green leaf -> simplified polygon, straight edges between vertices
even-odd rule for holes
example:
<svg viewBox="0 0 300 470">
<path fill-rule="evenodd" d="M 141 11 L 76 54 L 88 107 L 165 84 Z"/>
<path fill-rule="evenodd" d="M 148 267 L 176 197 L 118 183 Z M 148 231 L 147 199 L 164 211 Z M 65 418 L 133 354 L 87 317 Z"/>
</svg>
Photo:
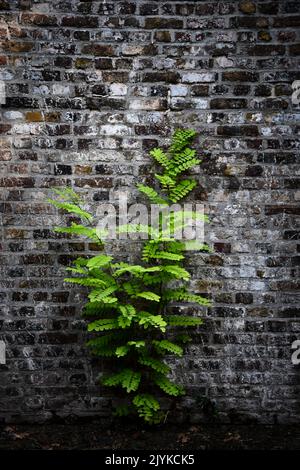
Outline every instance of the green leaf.
<svg viewBox="0 0 300 470">
<path fill-rule="evenodd" d="M 190 316 L 183 316 L 171 315 L 165 317 L 169 326 L 177 326 L 188 327 L 201 325 L 204 321 L 202 319 Z"/>
<path fill-rule="evenodd" d="M 174 354 L 178 356 L 182 356 L 183 354 L 183 348 L 176 344 L 167 340 L 163 340 L 159 341 L 157 340 L 153 340 L 152 342 L 158 352 L 168 352 Z"/>
<path fill-rule="evenodd" d="M 58 233 L 66 233 L 83 236 L 89 238 L 95 242 L 99 243 L 99 241 L 102 245 L 102 243 L 99 239 L 96 232 L 96 229 L 86 227 L 82 225 L 72 222 L 70 227 L 57 227 L 53 230 Z"/>
<path fill-rule="evenodd" d="M 158 387 L 159 386 L 166 394 L 173 396 L 179 396 L 184 394 L 184 389 L 181 387 L 175 384 L 162 374 L 156 374 L 154 377 L 154 381 Z"/>
<path fill-rule="evenodd" d="M 148 394 L 139 394 L 134 397 L 132 404 L 136 407 L 138 415 L 147 422 L 152 424 L 161 422 L 162 417 L 161 413 L 159 415 L 160 406 L 158 402 L 152 395 Z"/>
<path fill-rule="evenodd" d="M 102 331 L 115 329 L 119 326 L 117 321 L 115 320 L 117 319 L 109 318 L 107 319 L 100 319 L 88 324 L 88 331 Z"/>
<path fill-rule="evenodd" d="M 159 148 L 154 148 L 150 151 L 150 155 L 162 166 L 167 169 L 169 168 L 170 162 L 168 156 Z"/>
<path fill-rule="evenodd" d="M 107 386 L 115 386 L 119 385 L 126 389 L 127 393 L 137 390 L 141 379 L 141 372 L 136 372 L 130 369 L 125 369 L 119 373 L 106 377 L 102 379 L 102 383 Z"/>
<path fill-rule="evenodd" d="M 117 317 L 118 326 L 121 327 L 123 329 L 130 327 L 132 322 L 132 318 L 125 317 L 121 315 Z"/>
<path fill-rule="evenodd" d="M 122 380 L 122 387 L 126 389 L 127 393 L 130 393 L 131 391 L 135 391 L 138 389 L 141 378 L 141 374 L 140 372 L 136 372 L 129 369 L 124 370 L 124 376 Z"/>
<path fill-rule="evenodd" d="M 98 287 L 105 286 L 105 284 L 102 280 L 95 278 L 87 277 L 77 278 L 73 277 L 75 278 L 65 278 L 64 281 L 65 282 L 82 285 L 83 286 L 94 287 Z"/>
<path fill-rule="evenodd" d="M 102 290 L 96 289 L 92 290 L 88 296 L 91 302 L 97 302 L 101 301 L 101 302 L 109 304 L 113 304 L 118 302 L 118 298 L 116 297 L 112 297 L 109 295 L 118 289 L 118 287 L 116 286 L 112 286 Z"/>
<path fill-rule="evenodd" d="M 190 274 L 185 269 L 180 267 L 176 265 L 166 265 L 168 266 L 163 266 L 162 270 L 165 272 L 166 272 L 173 275 L 176 279 L 189 280 L 190 276 Z"/>
<path fill-rule="evenodd" d="M 159 251 L 154 254 L 152 254 L 149 256 L 150 258 L 163 259 L 171 261 L 180 261 L 185 258 L 184 257 L 184 256 L 177 254 L 169 252 L 163 251 Z"/>
<path fill-rule="evenodd" d="M 188 292 L 183 288 L 180 288 L 176 289 L 166 289 L 163 294 L 163 299 L 167 301 L 185 301 L 197 303 L 200 305 L 207 306 L 211 305 L 211 302 L 206 298 L 199 295 L 192 294 Z"/>
<path fill-rule="evenodd" d="M 151 203 L 160 205 L 167 205 L 167 202 L 161 197 L 158 194 L 153 188 L 141 184 L 137 184 L 137 188 L 140 189 L 138 190 L 144 194 L 150 199 Z"/>
<path fill-rule="evenodd" d="M 60 209 L 62 209 L 70 213 L 73 213 L 79 216 L 84 219 L 86 219 L 90 221 L 94 218 L 93 217 L 92 215 L 86 211 L 80 208 L 78 205 L 70 203 L 65 202 L 61 202 L 51 199 L 47 199 L 47 201 L 56 207 Z"/>
<path fill-rule="evenodd" d="M 123 345 L 125 346 L 120 346 L 116 348 L 115 353 L 117 357 L 121 357 L 126 356 L 130 349 L 131 348 L 127 345 Z"/>
<path fill-rule="evenodd" d="M 136 294 L 136 297 L 139 297 L 144 298 L 151 301 L 159 302 L 160 300 L 160 296 L 152 292 L 148 291 L 146 291 Z"/>
<path fill-rule="evenodd" d="M 172 202 L 176 203 L 178 201 L 182 199 L 190 192 L 194 189 L 197 184 L 196 181 L 192 180 L 181 180 L 178 185 L 170 190 L 169 196 Z"/>
<path fill-rule="evenodd" d="M 90 268 L 96 268 L 103 267 L 108 265 L 112 259 L 112 257 L 110 256 L 105 255 L 101 254 L 89 259 L 87 263 L 87 267 Z"/>
<path fill-rule="evenodd" d="M 169 367 L 161 361 L 157 359 L 151 357 L 141 356 L 140 358 L 139 356 L 138 362 L 143 365 L 147 366 L 151 368 L 157 372 L 164 374 L 168 374 L 170 371 L 170 367 Z"/>
<path fill-rule="evenodd" d="M 138 313 L 137 318 L 139 325 L 143 326 L 146 329 L 151 326 L 159 329 L 163 332 L 167 331 L 166 330 L 167 323 L 166 322 L 161 315 L 153 315 L 147 312 L 142 311 Z"/>
</svg>

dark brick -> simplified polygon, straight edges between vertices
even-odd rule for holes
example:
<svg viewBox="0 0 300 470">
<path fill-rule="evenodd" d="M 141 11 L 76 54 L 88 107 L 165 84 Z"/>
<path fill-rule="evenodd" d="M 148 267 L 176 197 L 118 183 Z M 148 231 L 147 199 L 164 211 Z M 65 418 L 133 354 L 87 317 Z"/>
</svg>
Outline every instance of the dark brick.
<svg viewBox="0 0 300 470">
<path fill-rule="evenodd" d="M 145 21 L 145 28 L 148 29 L 177 29 L 181 29 L 183 26 L 183 22 L 181 19 L 171 18 L 155 17 L 151 17 L 153 18 L 146 18 Z"/>
<path fill-rule="evenodd" d="M 53 26 L 57 26 L 58 22 L 58 21 L 57 17 L 43 14 L 31 13 L 22 13 L 20 22 L 21 24 L 23 23 L 27 25 L 45 26 L 46 27 Z"/>
<path fill-rule="evenodd" d="M 289 54 L 295 56 L 300 55 L 300 43 L 296 44 L 294 44 L 290 46 L 289 47 Z"/>
<path fill-rule="evenodd" d="M 259 177 L 263 175 L 263 168 L 260 166 L 258 165 L 248 166 L 245 172 L 245 176 L 255 177 Z"/>
<path fill-rule="evenodd" d="M 258 44 L 253 47 L 248 48 L 248 54 L 251 56 L 269 56 L 284 55 L 285 53 L 285 46 L 279 45 L 262 45 Z"/>
<path fill-rule="evenodd" d="M 214 248 L 216 252 L 223 253 L 231 253 L 231 244 L 227 243 L 216 242 L 215 244 L 214 242 Z"/>
<path fill-rule="evenodd" d="M 30 188 L 34 187 L 36 181 L 32 178 L 26 177 L 15 178 L 17 177 L 7 177 L 5 178 L 0 178 L 0 187 L 17 187 Z"/>
<path fill-rule="evenodd" d="M 269 19 L 265 17 L 252 17 L 248 16 L 250 17 L 234 17 L 230 19 L 230 25 L 234 28 L 248 28 L 253 29 L 258 28 L 260 29 L 269 27 Z"/>
<path fill-rule="evenodd" d="M 252 304 L 253 302 L 253 294 L 251 293 L 237 293 L 235 297 L 236 303 L 248 304 Z"/>
<path fill-rule="evenodd" d="M 273 23 L 274 27 L 279 28 L 297 27 L 300 26 L 300 16 L 279 16 L 275 18 Z"/>
<path fill-rule="evenodd" d="M 156 41 L 161 42 L 171 42 L 171 33 L 168 31 L 155 31 L 154 33 L 154 37 Z"/>
<path fill-rule="evenodd" d="M 69 344 L 76 343 L 78 340 L 78 335 L 74 333 L 65 334 L 63 333 L 43 333 L 39 335 L 39 340 L 38 342 L 42 344 Z"/>
<path fill-rule="evenodd" d="M 158 14 L 159 9 L 159 5 L 156 3 L 149 3 L 141 5 L 139 11 L 141 15 L 154 15 Z"/>
<path fill-rule="evenodd" d="M 247 107 L 247 101 L 246 99 L 226 98 L 215 98 L 210 101 L 210 108 L 213 109 L 242 109 Z"/>
<path fill-rule="evenodd" d="M 131 2 L 125 1 L 126 2 L 122 2 L 119 6 L 119 12 L 121 15 L 126 14 L 124 15 L 133 14 L 136 12 L 136 6 L 135 2 Z"/>
<path fill-rule="evenodd" d="M 24 263 L 26 265 L 31 264 L 38 265 L 42 264 L 43 265 L 48 265 L 52 263 L 53 259 L 50 255 L 44 254 L 28 254 L 21 257 L 22 263 Z"/>
<path fill-rule="evenodd" d="M 296 230 L 286 230 L 283 235 L 283 239 L 288 240 L 296 240 L 300 239 L 300 232 Z"/>
<path fill-rule="evenodd" d="M 94 16 L 66 16 L 62 18 L 61 22 L 62 26 L 80 28 L 80 27 L 89 28 L 97 28 L 98 26 L 98 17 Z"/>
<path fill-rule="evenodd" d="M 259 74 L 253 72 L 243 71 L 232 71 L 228 72 L 224 72 L 222 75 L 222 79 L 225 81 L 234 81 L 251 82 L 255 82 L 259 80 Z"/>
<path fill-rule="evenodd" d="M 111 45 L 95 44 L 91 44 L 83 46 L 82 51 L 83 55 L 84 54 L 99 56 L 112 56 L 115 54 L 114 49 Z"/>
<path fill-rule="evenodd" d="M 179 73 L 171 71 L 165 71 L 161 72 L 160 71 L 156 72 L 148 72 L 143 75 L 143 77 L 142 81 L 145 82 L 163 82 L 172 84 L 177 83 L 179 82 L 180 78 L 180 77 Z"/>
<path fill-rule="evenodd" d="M 249 136 L 254 137 L 258 135 L 258 127 L 253 125 L 248 125 L 250 126 L 218 126 L 217 130 L 217 134 L 219 135 L 226 136 Z"/>
<path fill-rule="evenodd" d="M 266 97 L 271 96 L 272 94 L 272 88 L 270 85 L 262 84 L 261 84 L 256 87 L 255 88 L 255 96 Z"/>
<path fill-rule="evenodd" d="M 278 1 L 272 1 L 274 2 L 260 3 L 258 5 L 258 12 L 262 14 L 273 15 L 277 15 L 278 13 L 278 9 L 279 5 Z"/>
<path fill-rule="evenodd" d="M 265 208 L 265 214 L 268 215 L 273 215 L 285 213 L 288 214 L 300 215 L 300 207 L 298 206 L 292 206 L 284 204 L 279 204 L 281 205 L 266 205 Z"/>
<path fill-rule="evenodd" d="M 67 165 L 55 164 L 54 169 L 54 174 L 57 175 L 71 175 L 72 173 L 72 167 L 69 165 Z"/>
</svg>

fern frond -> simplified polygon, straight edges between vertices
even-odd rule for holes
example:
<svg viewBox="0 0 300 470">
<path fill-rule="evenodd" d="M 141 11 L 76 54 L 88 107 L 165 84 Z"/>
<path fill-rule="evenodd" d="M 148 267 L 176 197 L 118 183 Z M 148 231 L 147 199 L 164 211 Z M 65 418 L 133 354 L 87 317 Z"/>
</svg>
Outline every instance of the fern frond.
<svg viewBox="0 0 300 470">
<path fill-rule="evenodd" d="M 122 345 L 124 346 L 120 346 L 115 349 L 115 354 L 117 357 L 121 357 L 126 356 L 130 349 L 131 348 L 127 345 Z"/>
<path fill-rule="evenodd" d="M 163 251 L 159 251 L 154 254 L 150 255 L 150 258 L 161 259 L 163 259 L 171 261 L 180 261 L 185 258 L 184 257 L 184 256 L 177 254 L 169 252 Z"/>
<path fill-rule="evenodd" d="M 101 254 L 89 259 L 87 263 L 87 267 L 90 268 L 97 268 L 106 266 L 111 262 L 112 258 L 111 256 L 106 256 L 108 255 Z"/>
<path fill-rule="evenodd" d="M 162 267 L 162 270 L 167 273 L 171 274 L 174 278 L 178 279 L 187 280 L 190 278 L 190 274 L 183 268 L 176 265 L 167 265 Z"/>
<path fill-rule="evenodd" d="M 110 318 L 108 319 L 100 319 L 88 324 L 88 331 L 102 331 L 115 329 L 119 326 L 117 321 L 115 320 L 117 319 Z"/>
<path fill-rule="evenodd" d="M 88 296 L 91 302 L 98 302 L 100 301 L 104 303 L 108 303 L 110 304 L 115 303 L 119 300 L 115 297 L 110 297 L 110 295 L 118 289 L 118 285 L 114 285 L 107 288 L 101 291 L 97 289 L 98 290 L 92 290 Z"/>
<path fill-rule="evenodd" d="M 159 353 L 166 352 L 174 354 L 178 356 L 182 356 L 183 352 L 183 348 L 176 344 L 167 340 L 163 340 L 159 341 L 157 340 L 153 340 L 152 343 L 156 349 Z"/>
<path fill-rule="evenodd" d="M 147 366 L 151 368 L 157 372 L 164 374 L 168 374 L 170 371 L 170 367 L 165 364 L 159 360 L 151 357 L 141 356 L 140 358 L 139 356 L 138 362 L 143 365 Z"/>
<path fill-rule="evenodd" d="M 83 226 L 83 225 L 72 222 L 70 227 L 57 227 L 53 230 L 58 233 L 67 233 L 77 235 L 84 236 L 90 239 L 95 242 L 99 242 L 99 239 L 96 232 L 96 229 Z"/>
<path fill-rule="evenodd" d="M 130 369 L 125 369 L 122 374 L 122 379 L 121 383 L 122 387 L 126 389 L 127 393 L 130 393 L 131 391 L 135 391 L 138 389 L 140 382 L 141 378 L 141 374 L 140 372 L 136 372 Z"/>
<path fill-rule="evenodd" d="M 175 180 L 168 175 L 161 175 L 155 174 L 155 178 L 160 182 L 163 188 L 163 189 L 170 188 L 174 188 L 176 184 L 176 180 Z"/>
<path fill-rule="evenodd" d="M 197 134 L 193 129 L 176 129 L 173 135 L 170 149 L 171 154 L 175 154 L 182 151 L 183 149 L 192 143 Z"/>
<path fill-rule="evenodd" d="M 86 220 L 90 221 L 94 218 L 91 214 L 84 210 L 79 207 L 78 205 L 66 202 L 61 202 L 51 199 L 47 199 L 47 201 L 59 209 L 62 209 L 70 213 L 73 213 Z"/>
<path fill-rule="evenodd" d="M 154 148 L 149 152 L 152 157 L 163 167 L 167 169 L 169 168 L 170 161 L 169 160 L 168 156 L 159 148 Z"/>
<path fill-rule="evenodd" d="M 167 322 L 165 321 L 161 315 L 153 315 L 147 312 L 142 311 L 138 313 L 137 318 L 138 323 L 146 329 L 150 326 L 157 328 L 164 332 L 166 331 Z"/>
<path fill-rule="evenodd" d="M 118 310 L 119 310 L 121 314 L 117 319 L 118 323 L 121 328 L 127 328 L 131 325 L 132 321 L 132 319 L 136 316 L 136 312 L 135 307 L 129 304 L 123 305 L 118 304 Z"/>
<path fill-rule="evenodd" d="M 159 194 L 152 188 L 151 187 L 140 184 L 137 184 L 137 188 L 140 189 L 138 190 L 144 194 L 150 199 L 151 203 L 161 205 L 167 205 L 167 204 L 166 200 L 159 196 Z"/>
<path fill-rule="evenodd" d="M 139 297 L 152 301 L 159 302 L 160 300 L 160 296 L 152 292 L 148 291 L 143 291 L 145 292 L 141 292 L 135 295 L 135 297 Z"/>
<path fill-rule="evenodd" d="M 155 374 L 154 377 L 154 381 L 156 385 L 160 388 L 167 394 L 173 396 L 179 396 L 184 394 L 184 390 L 182 387 L 175 384 L 162 374 Z"/>
<path fill-rule="evenodd" d="M 104 304 L 101 302 L 89 302 L 84 306 L 83 315 L 86 316 L 94 316 L 103 314 L 115 309 L 115 305 L 111 304 Z"/>
<path fill-rule="evenodd" d="M 190 192 L 194 189 L 197 184 L 196 181 L 192 180 L 181 180 L 178 185 L 170 190 L 169 196 L 171 200 L 171 201 L 175 203 L 183 198 Z"/>
<path fill-rule="evenodd" d="M 192 294 L 188 292 L 183 288 L 179 288 L 177 289 L 166 289 L 163 294 L 163 300 L 168 301 L 185 301 L 197 303 L 200 305 L 208 306 L 212 303 L 206 298 L 199 295 Z"/>
<path fill-rule="evenodd" d="M 98 287 L 105 286 L 105 282 L 99 279 L 88 277 L 82 277 L 74 278 L 76 277 L 72 278 L 65 278 L 64 281 L 65 282 L 82 285 L 83 286 L 94 287 Z"/>
<path fill-rule="evenodd" d="M 139 394 L 134 397 L 132 404 L 136 407 L 138 415 L 148 423 L 157 423 L 161 421 L 161 415 L 159 415 L 160 406 L 158 402 L 152 395 L 148 394 Z"/>
<path fill-rule="evenodd" d="M 144 268 L 143 266 L 137 265 L 129 265 L 125 263 L 122 263 L 118 264 L 112 265 L 112 268 L 119 268 L 113 274 L 117 277 L 125 273 L 130 273 L 134 275 L 139 276 L 143 275 L 145 273 L 157 272 L 161 270 L 161 267 L 157 266 L 157 267 Z"/>
</svg>

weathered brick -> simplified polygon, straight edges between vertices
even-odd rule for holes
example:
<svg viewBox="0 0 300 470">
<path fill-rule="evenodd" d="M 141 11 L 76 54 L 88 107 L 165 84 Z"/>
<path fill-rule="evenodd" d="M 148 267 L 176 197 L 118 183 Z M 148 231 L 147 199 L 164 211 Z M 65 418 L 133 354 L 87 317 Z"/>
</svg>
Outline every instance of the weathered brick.
<svg viewBox="0 0 300 470">
<path fill-rule="evenodd" d="M 244 1 L 239 2 L 239 7 L 240 11 L 246 14 L 252 14 L 256 12 L 256 6 L 255 2 L 247 0 L 242 0 Z"/>
<path fill-rule="evenodd" d="M 245 99 L 227 98 L 229 99 L 221 98 L 215 98 L 210 101 L 210 108 L 213 109 L 242 109 L 247 107 L 247 100 Z"/>
<path fill-rule="evenodd" d="M 66 16 L 62 18 L 61 22 L 62 26 L 80 28 L 80 27 L 87 28 L 97 28 L 98 26 L 98 17 L 96 16 Z"/>
<path fill-rule="evenodd" d="M 280 55 L 284 55 L 285 53 L 285 47 L 280 45 L 255 45 L 255 46 L 248 49 L 248 54 L 252 56 L 265 56 Z"/>
<path fill-rule="evenodd" d="M 20 21 L 21 25 L 23 23 L 27 25 L 44 26 L 46 27 L 51 26 L 57 26 L 58 22 L 58 18 L 55 16 L 47 15 L 43 14 L 29 13 L 22 13 Z"/>
<path fill-rule="evenodd" d="M 113 47 L 109 45 L 97 44 L 91 44 L 83 46 L 82 51 L 83 55 L 84 54 L 99 56 L 113 56 L 114 54 L 114 49 Z"/>
<path fill-rule="evenodd" d="M 173 18 L 153 17 L 149 18 L 145 18 L 145 28 L 148 29 L 181 29 L 183 26 L 183 22 L 181 19 Z"/>
<path fill-rule="evenodd" d="M 295 27 L 296 27 L 300 26 L 300 16 L 289 16 L 281 17 L 283 16 L 279 16 L 275 18 L 274 19 L 273 24 L 275 28 Z"/>
<path fill-rule="evenodd" d="M 259 77 L 257 73 L 245 71 L 232 71 L 228 72 L 224 72 L 222 75 L 222 79 L 225 81 L 235 81 L 250 82 L 254 82 L 258 81 Z"/>
</svg>

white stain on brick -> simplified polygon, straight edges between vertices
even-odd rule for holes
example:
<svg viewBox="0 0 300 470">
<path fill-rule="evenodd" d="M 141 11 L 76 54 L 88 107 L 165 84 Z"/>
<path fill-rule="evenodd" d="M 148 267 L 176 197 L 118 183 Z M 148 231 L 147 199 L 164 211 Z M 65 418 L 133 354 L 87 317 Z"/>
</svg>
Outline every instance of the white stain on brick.
<svg viewBox="0 0 300 470">
<path fill-rule="evenodd" d="M 210 72 L 197 73 L 195 72 L 187 72 L 189 73 L 184 73 L 182 77 L 182 82 L 191 83 L 200 83 L 204 82 L 207 83 L 211 82 L 215 82 L 215 74 Z"/>
</svg>

